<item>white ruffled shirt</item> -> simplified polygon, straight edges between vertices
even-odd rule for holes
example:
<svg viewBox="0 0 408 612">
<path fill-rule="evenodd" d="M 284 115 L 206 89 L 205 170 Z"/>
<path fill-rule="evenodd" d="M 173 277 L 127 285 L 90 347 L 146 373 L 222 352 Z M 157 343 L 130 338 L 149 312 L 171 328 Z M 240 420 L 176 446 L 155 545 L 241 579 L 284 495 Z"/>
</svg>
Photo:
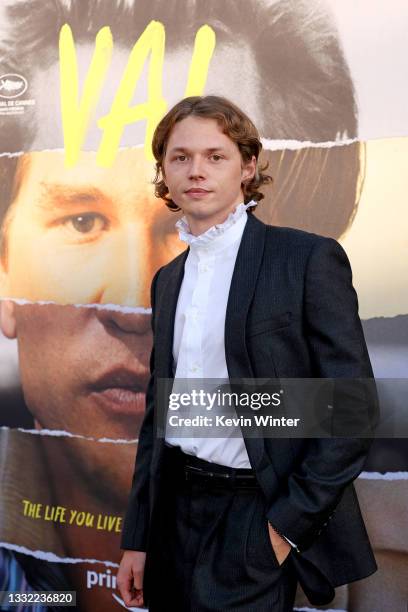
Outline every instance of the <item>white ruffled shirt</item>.
<svg viewBox="0 0 408 612">
<path fill-rule="evenodd" d="M 176 310 L 173 346 L 173 371 L 175 378 L 173 394 L 177 385 L 177 379 L 215 379 L 227 382 L 229 378 L 225 354 L 224 330 L 227 302 L 237 254 L 247 219 L 246 209 L 257 204 L 254 200 L 246 204 L 240 203 L 222 224 L 215 225 L 199 236 L 191 234 L 185 216 L 176 223 L 180 238 L 191 247 L 186 261 L 183 280 L 180 291 Z M 234 431 L 227 429 L 231 436 L 227 438 L 174 437 L 174 430 L 170 433 L 167 426 L 165 439 L 168 444 L 180 446 L 183 452 L 196 456 L 208 461 L 237 468 L 251 468 L 241 429 L 237 426 Z"/>
</svg>

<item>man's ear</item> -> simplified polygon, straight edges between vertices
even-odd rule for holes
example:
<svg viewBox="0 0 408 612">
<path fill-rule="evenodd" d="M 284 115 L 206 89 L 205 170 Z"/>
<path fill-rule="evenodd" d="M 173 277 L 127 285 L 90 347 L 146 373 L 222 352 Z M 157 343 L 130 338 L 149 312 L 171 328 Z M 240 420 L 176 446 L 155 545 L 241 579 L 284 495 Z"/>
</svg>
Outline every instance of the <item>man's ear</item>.
<svg viewBox="0 0 408 612">
<path fill-rule="evenodd" d="M 4 299 L 6 300 L 0 300 L 0 327 L 3 333 L 7 338 L 12 339 L 16 338 L 17 334 L 15 312 L 16 304 L 11 300 Z"/>
<path fill-rule="evenodd" d="M 243 164 L 242 169 L 242 182 L 246 182 L 249 181 L 255 176 L 256 170 L 257 161 L 255 156 L 252 156 L 251 160 L 248 161 Z"/>
</svg>

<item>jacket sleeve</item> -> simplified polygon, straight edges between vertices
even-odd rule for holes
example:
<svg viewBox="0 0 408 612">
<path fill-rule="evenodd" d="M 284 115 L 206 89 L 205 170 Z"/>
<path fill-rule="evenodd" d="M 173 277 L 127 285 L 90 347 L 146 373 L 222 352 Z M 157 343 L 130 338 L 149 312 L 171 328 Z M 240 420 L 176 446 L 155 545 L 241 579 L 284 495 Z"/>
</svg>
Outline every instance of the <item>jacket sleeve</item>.
<svg viewBox="0 0 408 612">
<path fill-rule="evenodd" d="M 378 417 L 378 405 L 373 378 L 373 374 L 358 312 L 358 300 L 352 284 L 352 274 L 348 259 L 343 249 L 334 239 L 320 237 L 313 246 L 307 263 L 304 292 L 305 333 L 313 365 L 314 377 L 323 378 L 344 379 L 335 382 L 339 387 L 356 391 L 349 404 L 353 410 L 361 412 L 369 424 L 368 432 L 372 432 Z M 362 471 L 372 439 L 370 433 L 364 437 L 344 437 L 312 438 L 307 441 L 306 452 L 289 477 L 281 495 L 273 501 L 267 513 L 268 520 L 277 531 L 296 544 L 300 550 L 308 548 L 326 525 L 341 498 L 343 491 Z M 340 392 L 339 399 L 334 405 L 334 412 L 343 410 Z M 354 379 L 361 379 L 361 386 L 357 380 L 354 385 Z M 356 415 L 350 413 L 351 420 Z"/>
<path fill-rule="evenodd" d="M 132 484 L 122 531 L 121 548 L 125 550 L 131 550 L 146 551 L 149 520 L 149 470 L 152 456 L 154 439 L 154 390 L 155 384 L 154 361 L 155 306 L 155 292 L 157 279 L 160 271 L 159 269 L 152 280 L 151 291 L 152 316 L 151 321 L 153 336 L 153 345 L 150 360 L 150 377 L 146 393 L 146 409 L 139 436 Z"/>
</svg>

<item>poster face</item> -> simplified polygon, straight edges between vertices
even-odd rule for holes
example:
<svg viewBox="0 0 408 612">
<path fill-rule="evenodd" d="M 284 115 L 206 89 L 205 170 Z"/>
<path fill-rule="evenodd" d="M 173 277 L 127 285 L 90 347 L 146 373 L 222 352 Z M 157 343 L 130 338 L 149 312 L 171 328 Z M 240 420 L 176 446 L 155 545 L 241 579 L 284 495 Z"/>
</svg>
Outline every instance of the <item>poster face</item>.
<svg viewBox="0 0 408 612">
<path fill-rule="evenodd" d="M 274 179 L 254 214 L 268 224 L 294 227 L 338 239 L 349 256 L 371 359 L 377 378 L 408 378 L 408 265 L 406 231 L 408 224 L 406 163 L 408 148 L 407 86 L 397 73 L 406 54 L 401 28 L 408 20 L 406 5 L 397 1 L 394 11 L 374 15 L 368 0 L 354 7 L 349 3 L 283 0 L 185 2 L 97 0 L 5 0 L 0 8 L 0 438 L 0 585 L 12 576 L 28 589 L 65 584 L 78 592 L 80 610 L 120 610 L 114 578 L 120 558 L 119 544 L 121 523 L 131 482 L 137 440 L 144 411 L 152 342 L 150 286 L 154 273 L 186 248 L 174 226 L 182 213 L 170 211 L 154 192 L 155 163 L 150 149 L 154 127 L 169 108 L 186 95 L 224 95 L 241 107 L 258 127 L 264 147 L 261 159 Z M 367 588 L 360 584 L 337 590 L 336 609 L 369 610 L 371 592 L 379 599 L 391 569 L 397 584 L 388 596 L 398 606 L 403 597 L 406 543 L 399 520 L 406 479 L 390 479 L 382 474 L 406 473 L 407 447 L 404 440 L 375 442 L 366 474 L 380 473 L 381 478 L 363 477 L 358 485 L 374 548 L 383 546 L 383 525 L 390 522 L 371 504 L 381 487 L 382 495 L 393 495 L 393 515 L 398 537 Z M 381 55 L 381 72 L 374 71 L 367 48 Z M 379 23 L 385 36 L 378 40 Z M 299 592 L 297 605 L 306 604 Z"/>
<path fill-rule="evenodd" d="M 119 151 L 112 167 L 102 168 L 97 164 L 94 153 L 84 152 L 73 168 L 65 168 L 64 151 L 41 151 L 20 156 L 16 173 L 22 172 L 20 188 L 3 222 L 3 239 L 4 263 L 2 296 L 23 298 L 33 301 L 50 301 L 64 304 L 109 303 L 148 308 L 150 303 L 150 282 L 153 272 L 179 252 L 182 248 L 175 231 L 174 220 L 152 192 L 151 180 L 154 173 L 153 163 L 146 160 L 143 148 L 132 148 Z M 27 265 L 31 272 L 27 276 Z"/>
</svg>

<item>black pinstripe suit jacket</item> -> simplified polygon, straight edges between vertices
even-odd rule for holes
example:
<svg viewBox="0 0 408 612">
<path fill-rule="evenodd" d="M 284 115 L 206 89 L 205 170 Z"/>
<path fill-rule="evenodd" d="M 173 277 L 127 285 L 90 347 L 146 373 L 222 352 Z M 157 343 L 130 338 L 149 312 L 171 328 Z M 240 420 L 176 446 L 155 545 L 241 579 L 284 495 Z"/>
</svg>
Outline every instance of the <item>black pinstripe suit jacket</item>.
<svg viewBox="0 0 408 612">
<path fill-rule="evenodd" d="M 352 285 L 351 269 L 345 252 L 335 240 L 298 230 L 265 225 L 248 212 L 248 219 L 237 256 L 228 299 L 225 327 L 225 352 L 230 378 L 266 377 L 317 378 L 365 378 L 373 376 L 358 312 L 357 297 Z M 362 470 L 371 441 L 367 438 L 285 439 L 268 439 L 244 438 L 251 465 L 269 502 L 268 521 L 299 546 L 301 555 L 319 568 L 334 587 L 368 576 L 377 569 L 352 482 Z M 146 413 L 140 433 L 134 477 L 122 534 L 122 549 L 146 550 L 150 525 L 154 517 L 164 440 L 154 436 L 155 383 L 159 377 L 172 378 L 172 348 L 175 312 L 188 249 L 157 272 L 152 283 L 152 297 L 154 344 L 151 359 L 151 377 L 147 393 Z"/>
</svg>

